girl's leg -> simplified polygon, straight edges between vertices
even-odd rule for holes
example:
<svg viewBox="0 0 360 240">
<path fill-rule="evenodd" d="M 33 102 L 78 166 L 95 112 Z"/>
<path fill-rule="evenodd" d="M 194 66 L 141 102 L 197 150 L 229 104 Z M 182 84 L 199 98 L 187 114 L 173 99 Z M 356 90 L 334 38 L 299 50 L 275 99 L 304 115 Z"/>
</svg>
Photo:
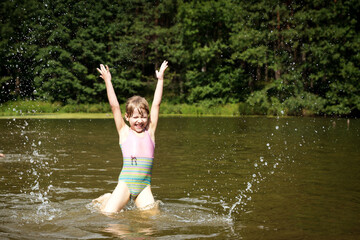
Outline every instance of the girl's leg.
<svg viewBox="0 0 360 240">
<path fill-rule="evenodd" d="M 108 213 L 114 213 L 120 211 L 127 203 L 130 199 L 130 192 L 125 182 L 121 181 L 119 181 L 116 187 L 107 201 L 104 201 L 104 202 L 101 208 L 102 211 Z"/>
<path fill-rule="evenodd" d="M 155 203 L 155 201 L 153 195 L 151 191 L 151 186 L 149 185 L 146 187 L 145 187 L 137 197 L 135 201 L 135 206 L 136 204 L 137 208 L 143 208 L 151 204 Z"/>
</svg>

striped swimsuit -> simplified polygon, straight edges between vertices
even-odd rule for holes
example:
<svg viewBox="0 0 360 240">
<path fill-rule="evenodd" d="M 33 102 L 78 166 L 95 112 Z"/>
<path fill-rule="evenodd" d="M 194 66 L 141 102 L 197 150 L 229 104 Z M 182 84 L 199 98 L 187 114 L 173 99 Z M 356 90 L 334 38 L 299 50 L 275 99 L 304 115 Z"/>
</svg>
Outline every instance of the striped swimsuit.
<svg viewBox="0 0 360 240">
<path fill-rule="evenodd" d="M 129 133 L 127 138 L 120 146 L 122 150 L 123 158 L 123 167 L 118 179 L 124 181 L 127 185 L 130 191 L 130 198 L 135 199 L 145 187 L 151 184 L 151 178 L 152 168 L 154 156 L 154 151 L 155 145 L 150 136 L 149 132 L 145 131 L 142 137 L 136 136 L 133 130 L 129 129 Z"/>
</svg>

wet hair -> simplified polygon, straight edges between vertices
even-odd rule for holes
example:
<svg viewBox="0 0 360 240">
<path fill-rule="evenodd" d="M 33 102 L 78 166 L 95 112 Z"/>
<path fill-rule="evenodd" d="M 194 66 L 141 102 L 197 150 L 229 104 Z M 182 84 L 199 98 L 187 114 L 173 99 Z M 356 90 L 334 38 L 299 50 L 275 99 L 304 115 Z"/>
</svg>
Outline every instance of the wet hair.
<svg viewBox="0 0 360 240">
<path fill-rule="evenodd" d="M 141 116 L 143 116 L 145 111 L 149 117 L 150 110 L 149 109 L 149 105 L 146 99 L 142 97 L 138 96 L 134 96 L 130 98 L 129 98 L 126 103 L 126 113 L 128 117 L 130 117 L 132 116 L 135 109 L 139 109 L 138 110 Z"/>
</svg>

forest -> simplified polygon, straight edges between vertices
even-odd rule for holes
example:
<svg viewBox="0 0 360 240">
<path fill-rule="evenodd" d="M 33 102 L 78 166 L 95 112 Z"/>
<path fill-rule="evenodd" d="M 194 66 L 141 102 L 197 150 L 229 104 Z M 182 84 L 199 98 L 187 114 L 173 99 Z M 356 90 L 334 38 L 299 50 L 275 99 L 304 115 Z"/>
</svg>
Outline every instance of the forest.
<svg viewBox="0 0 360 240">
<path fill-rule="evenodd" d="M 115 90 L 121 103 L 133 95 L 137 94 L 151 98 L 155 87 L 155 71 L 164 59 L 169 61 L 169 68 L 166 73 L 163 102 L 176 106 L 180 104 L 199 105 L 208 107 L 235 104 L 249 114 L 280 115 L 323 115 L 360 116 L 360 36 L 359 32 L 360 0 L 307 0 L 291 1 L 259 0 L 255 1 L 233 0 L 188 0 L 123 0 L 119 1 L 99 0 L 6 0 L 1 2 L 0 25 L 1 30 L 0 49 L 0 104 L 5 106 L 8 102 L 33 100 L 68 105 L 107 103 L 105 86 L 96 69 L 102 62 L 110 67 Z"/>
</svg>

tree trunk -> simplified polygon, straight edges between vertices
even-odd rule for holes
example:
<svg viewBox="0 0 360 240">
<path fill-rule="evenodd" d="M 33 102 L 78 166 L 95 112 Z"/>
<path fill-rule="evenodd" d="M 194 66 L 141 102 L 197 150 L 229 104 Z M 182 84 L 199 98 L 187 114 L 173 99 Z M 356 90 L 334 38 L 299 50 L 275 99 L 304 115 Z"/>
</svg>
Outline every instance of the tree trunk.
<svg viewBox="0 0 360 240">
<path fill-rule="evenodd" d="M 269 79 L 268 78 L 268 67 L 267 60 L 268 62 L 267 57 L 267 51 L 265 54 L 265 80 L 267 83 Z"/>
<path fill-rule="evenodd" d="M 275 79 L 277 79 L 275 80 L 280 79 L 281 75 L 281 73 L 280 69 L 279 69 L 275 71 Z"/>
<path fill-rule="evenodd" d="M 20 81 L 19 77 L 16 77 L 15 84 L 15 94 L 16 96 L 20 95 Z"/>
<path fill-rule="evenodd" d="M 280 49 L 281 43 L 280 26 L 280 15 L 279 8 L 277 8 L 277 24 L 278 36 L 277 45 L 275 51 L 275 52 L 277 55 Z M 281 73 L 280 69 L 276 69 L 275 72 L 275 78 L 276 80 L 280 78 L 281 77 Z"/>
<path fill-rule="evenodd" d="M 257 66 L 257 73 L 256 77 L 257 81 L 260 81 L 261 79 L 261 70 L 260 66 Z"/>
</svg>

